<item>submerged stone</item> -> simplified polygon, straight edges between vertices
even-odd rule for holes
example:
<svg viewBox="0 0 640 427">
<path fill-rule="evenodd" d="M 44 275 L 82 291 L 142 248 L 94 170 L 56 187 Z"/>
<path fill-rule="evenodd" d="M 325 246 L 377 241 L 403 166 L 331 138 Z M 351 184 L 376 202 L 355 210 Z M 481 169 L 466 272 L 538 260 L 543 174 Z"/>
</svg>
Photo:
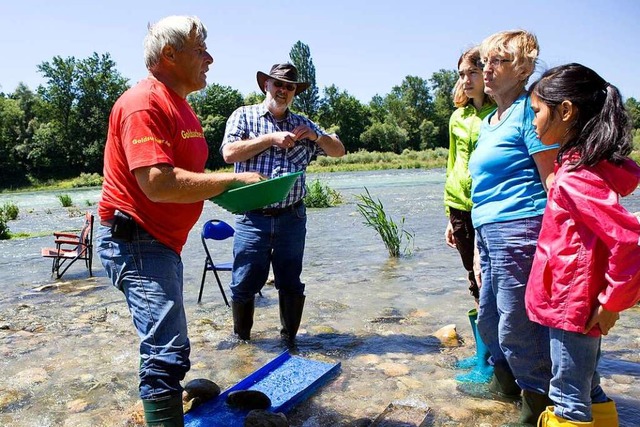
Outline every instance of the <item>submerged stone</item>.
<svg viewBox="0 0 640 427">
<path fill-rule="evenodd" d="M 259 409 L 254 410 L 250 411 L 245 419 L 244 427 L 289 427 L 289 423 L 286 417 L 283 413 L 273 413 L 265 410 Z"/>
</svg>

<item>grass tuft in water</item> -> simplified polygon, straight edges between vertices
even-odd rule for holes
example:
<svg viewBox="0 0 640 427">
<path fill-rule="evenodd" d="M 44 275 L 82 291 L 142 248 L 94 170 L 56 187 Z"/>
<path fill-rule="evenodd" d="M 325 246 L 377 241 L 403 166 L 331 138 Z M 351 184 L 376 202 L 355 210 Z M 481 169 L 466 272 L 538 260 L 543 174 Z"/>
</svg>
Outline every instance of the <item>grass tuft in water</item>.
<svg viewBox="0 0 640 427">
<path fill-rule="evenodd" d="M 357 204 L 358 211 L 361 213 L 365 220 L 364 224 L 376 230 L 382 239 L 391 257 L 398 257 L 402 254 L 407 255 L 411 253 L 409 245 L 413 243 L 414 235 L 408 231 L 404 229 L 405 218 L 402 217 L 399 225 L 395 223 L 393 219 L 385 213 L 383 203 L 378 199 L 374 201 L 369 191 L 365 186 L 366 196 L 365 194 L 355 196 L 359 201 Z M 401 245 L 406 241 L 404 247 Z"/>
<path fill-rule="evenodd" d="M 72 197 L 67 194 L 60 194 L 57 196 L 60 202 L 63 207 L 71 207 L 73 204 Z"/>
</svg>

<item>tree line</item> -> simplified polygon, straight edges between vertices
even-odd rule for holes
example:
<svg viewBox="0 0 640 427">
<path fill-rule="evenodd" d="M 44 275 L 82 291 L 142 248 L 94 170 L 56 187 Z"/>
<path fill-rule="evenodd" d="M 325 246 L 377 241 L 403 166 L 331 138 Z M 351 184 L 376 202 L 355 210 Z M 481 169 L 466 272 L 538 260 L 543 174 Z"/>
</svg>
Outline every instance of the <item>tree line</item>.
<svg viewBox="0 0 640 427">
<path fill-rule="evenodd" d="M 21 83 L 12 94 L 0 94 L 0 189 L 18 188 L 44 182 L 78 177 L 81 173 L 102 173 L 103 153 L 111 107 L 120 95 L 130 87 L 129 81 L 119 73 L 109 53 L 94 53 L 86 59 L 54 57 L 36 67 L 47 81 L 34 91 Z M 300 79 L 311 83 L 310 88 L 296 97 L 292 109 L 309 117 L 325 129 L 338 134 L 349 152 L 362 150 L 400 153 L 405 149 L 422 150 L 448 146 L 448 120 L 454 108 L 452 96 L 457 77 L 456 70 L 440 69 L 428 79 L 410 75 L 384 95 L 376 94 L 366 105 L 345 90 L 332 85 L 324 88 L 321 95 L 316 83 L 315 69 L 309 47 L 299 40 L 290 50 L 290 60 L 299 69 Z M 264 94 L 254 91 L 244 96 L 237 89 L 213 83 L 199 92 L 189 95 L 188 100 L 201 121 L 210 150 L 207 169 L 215 169 L 225 166 L 218 149 L 223 137 L 226 120 L 237 107 L 263 101 Z M 640 103 L 630 97 L 626 102 L 636 129 L 640 126 Z"/>
</svg>

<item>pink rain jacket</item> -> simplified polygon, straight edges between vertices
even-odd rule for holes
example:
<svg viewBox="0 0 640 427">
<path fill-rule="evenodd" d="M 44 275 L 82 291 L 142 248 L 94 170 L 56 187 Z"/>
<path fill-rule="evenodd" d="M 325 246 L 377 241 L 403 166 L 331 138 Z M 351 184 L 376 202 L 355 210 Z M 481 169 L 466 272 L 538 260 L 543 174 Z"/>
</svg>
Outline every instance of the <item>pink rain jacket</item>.
<svg viewBox="0 0 640 427">
<path fill-rule="evenodd" d="M 546 326 L 573 332 L 582 332 L 593 311 L 600 305 L 608 310 L 618 312 L 633 306 L 640 300 L 640 220 L 619 204 L 619 197 L 628 195 L 637 188 L 640 178 L 640 167 L 630 159 L 619 166 L 603 160 L 594 167 L 582 167 L 573 171 L 567 170 L 571 167 L 565 162 L 557 169 L 555 179 L 549 194 L 535 256 L 526 291 L 526 306 L 528 315 L 531 320 Z M 602 333 L 597 325 L 587 333 L 591 336 L 598 336 Z"/>
</svg>

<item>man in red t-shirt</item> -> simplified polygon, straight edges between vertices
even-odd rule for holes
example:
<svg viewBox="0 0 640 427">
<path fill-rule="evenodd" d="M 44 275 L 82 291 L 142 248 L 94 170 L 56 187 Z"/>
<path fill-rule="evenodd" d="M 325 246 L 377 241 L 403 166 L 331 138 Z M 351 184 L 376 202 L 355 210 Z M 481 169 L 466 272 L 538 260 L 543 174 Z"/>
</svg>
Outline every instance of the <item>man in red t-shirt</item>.
<svg viewBox="0 0 640 427">
<path fill-rule="evenodd" d="M 213 60 L 206 47 L 206 29 L 197 17 L 173 16 L 162 19 L 150 27 L 144 43 L 145 62 L 150 76 L 124 93 L 115 104 L 111 112 L 104 159 L 104 184 L 98 209 L 100 224 L 97 235 L 99 256 L 113 285 L 123 292 L 140 339 L 140 396 L 143 401 L 147 425 L 183 426 L 181 381 L 190 367 L 189 356 L 190 350 L 183 300 L 183 267 L 180 254 L 189 232 L 201 214 L 204 200 L 219 194 L 235 183 L 251 184 L 265 178 L 257 173 L 203 173 L 209 150 L 201 125 L 186 99 L 187 95 L 206 86 L 206 73 Z"/>
</svg>

